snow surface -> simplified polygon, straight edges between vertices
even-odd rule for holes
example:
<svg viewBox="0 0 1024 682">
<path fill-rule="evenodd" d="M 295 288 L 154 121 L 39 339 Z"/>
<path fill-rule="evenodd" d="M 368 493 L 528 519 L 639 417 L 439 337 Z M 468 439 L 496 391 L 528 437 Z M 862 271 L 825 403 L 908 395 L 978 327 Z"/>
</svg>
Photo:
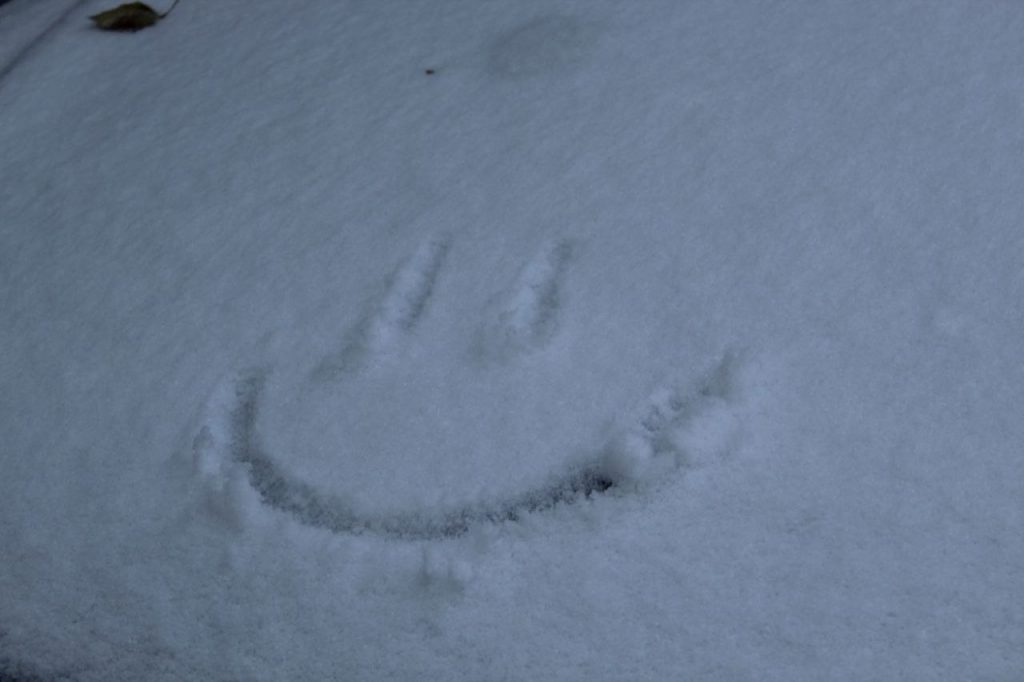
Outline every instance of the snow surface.
<svg viewBox="0 0 1024 682">
<path fill-rule="evenodd" d="M 94 31 L 86 17 L 112 4 L 90 0 L 14 0 L 0 8 L 0 680 L 1024 680 L 1024 67 L 1024 4 L 1005 2 L 887 0 L 667 1 L 182 2 L 164 22 L 134 35 Z"/>
</svg>

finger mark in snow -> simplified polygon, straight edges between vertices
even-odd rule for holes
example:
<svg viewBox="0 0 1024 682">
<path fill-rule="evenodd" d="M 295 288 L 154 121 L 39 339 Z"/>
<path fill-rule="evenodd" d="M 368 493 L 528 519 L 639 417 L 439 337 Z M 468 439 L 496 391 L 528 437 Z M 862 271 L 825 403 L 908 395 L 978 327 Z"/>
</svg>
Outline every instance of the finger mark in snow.
<svg viewBox="0 0 1024 682">
<path fill-rule="evenodd" d="M 451 242 L 447 238 L 425 241 L 395 272 L 383 298 L 357 325 L 339 352 L 323 359 L 314 370 L 313 376 L 320 379 L 332 379 L 359 368 L 368 357 L 386 351 L 414 330 L 428 306 Z"/>
<path fill-rule="evenodd" d="M 460 536 L 476 524 L 515 521 L 526 514 L 539 512 L 607 490 L 612 483 L 594 469 L 576 469 L 540 489 L 528 491 L 514 498 L 449 510 L 430 510 L 374 516 L 359 516 L 343 499 L 285 475 L 271 457 L 262 451 L 255 434 L 263 377 L 259 373 L 240 376 L 233 392 L 234 406 L 225 411 L 222 399 L 228 394 L 220 390 L 213 401 L 212 417 L 196 438 L 196 473 L 203 481 L 210 499 L 206 510 L 233 526 L 245 527 L 254 497 L 264 505 L 286 513 L 305 525 L 329 530 L 336 533 L 373 534 L 408 539 L 426 539 Z M 236 488 L 245 479 L 249 494 Z"/>
<path fill-rule="evenodd" d="M 248 395 L 257 390 L 263 374 L 250 371 L 232 381 L 221 382 L 208 401 L 204 422 L 193 442 L 193 471 L 201 486 L 201 505 L 208 515 L 235 530 L 242 530 L 260 515 L 260 501 L 249 482 L 245 467 L 236 456 L 254 415 L 247 408 Z"/>
<path fill-rule="evenodd" d="M 655 390 L 630 423 L 626 421 L 610 438 L 602 459 L 602 469 L 607 477 L 618 486 L 643 485 L 663 478 L 672 471 L 684 467 L 702 466 L 713 461 L 730 448 L 739 431 L 740 423 L 737 406 L 742 393 L 738 375 L 744 363 L 735 355 L 729 352 L 699 384 L 695 391 L 687 392 L 672 387 Z"/>
<path fill-rule="evenodd" d="M 396 334 L 409 332 L 414 328 L 422 315 L 432 294 L 445 257 L 451 244 L 445 239 L 425 242 L 417 251 L 395 274 L 387 295 L 381 305 L 371 327 L 372 341 L 378 345 L 387 345 Z"/>
<path fill-rule="evenodd" d="M 573 254 L 573 243 L 569 240 L 561 240 L 548 245 L 523 267 L 511 288 L 496 300 L 490 321 L 482 331 L 483 354 L 494 359 L 501 359 L 544 347 L 555 336 L 563 303 L 563 285 L 567 270 Z"/>
</svg>

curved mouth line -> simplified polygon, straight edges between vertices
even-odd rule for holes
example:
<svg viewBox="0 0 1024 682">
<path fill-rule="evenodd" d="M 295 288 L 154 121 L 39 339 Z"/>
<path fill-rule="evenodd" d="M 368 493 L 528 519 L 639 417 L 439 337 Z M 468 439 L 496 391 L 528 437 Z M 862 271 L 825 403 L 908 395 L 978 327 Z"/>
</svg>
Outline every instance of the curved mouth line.
<svg viewBox="0 0 1024 682">
<path fill-rule="evenodd" d="M 518 521 L 525 515 L 549 510 L 557 506 L 575 503 L 606 492 L 615 487 L 615 482 L 597 463 L 575 469 L 545 486 L 528 491 L 500 502 L 473 504 L 455 510 L 436 512 L 401 512 L 372 517 L 360 515 L 338 496 L 323 492 L 311 485 L 287 476 L 261 447 L 255 429 L 265 377 L 262 372 L 251 372 L 236 383 L 236 404 L 230 416 L 232 437 L 231 458 L 246 467 L 250 484 L 266 505 L 288 514 L 304 525 L 345 534 L 374 534 L 409 540 L 448 538 L 463 535 L 475 525 Z"/>
<path fill-rule="evenodd" d="M 371 515 L 358 512 L 348 500 L 284 473 L 259 441 L 256 427 L 266 380 L 266 369 L 254 369 L 239 375 L 210 401 L 215 420 L 204 426 L 194 445 L 195 462 L 203 476 L 211 476 L 214 493 L 236 499 L 224 486 L 236 479 L 256 494 L 262 504 L 284 513 L 300 524 L 341 534 L 371 534 L 409 541 L 459 537 L 475 526 L 518 521 L 531 514 L 548 511 L 560 506 L 576 504 L 602 494 L 642 487 L 679 468 L 691 466 L 691 457 L 701 458 L 728 448 L 737 428 L 734 413 L 740 389 L 737 374 L 744 361 L 729 351 L 689 390 L 668 386 L 655 390 L 637 410 L 628 413 L 624 422 L 614 428 L 605 446 L 543 485 L 498 500 L 477 502 L 452 509 L 411 510 Z"/>
</svg>

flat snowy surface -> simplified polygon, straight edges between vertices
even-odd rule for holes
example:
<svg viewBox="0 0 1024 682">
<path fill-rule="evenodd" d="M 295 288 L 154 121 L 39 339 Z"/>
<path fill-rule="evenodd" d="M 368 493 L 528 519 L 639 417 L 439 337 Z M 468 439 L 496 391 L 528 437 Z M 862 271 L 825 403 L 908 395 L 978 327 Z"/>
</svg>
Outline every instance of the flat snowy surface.
<svg viewBox="0 0 1024 682">
<path fill-rule="evenodd" d="M 959 0 L 391 2 L 185 0 L 157 26 L 132 35 L 96 31 L 87 16 L 115 4 L 89 0 L 13 0 L 0 9 L 0 680 L 780 680 L 1022 680 L 1024 656 L 1024 4 Z"/>
</svg>

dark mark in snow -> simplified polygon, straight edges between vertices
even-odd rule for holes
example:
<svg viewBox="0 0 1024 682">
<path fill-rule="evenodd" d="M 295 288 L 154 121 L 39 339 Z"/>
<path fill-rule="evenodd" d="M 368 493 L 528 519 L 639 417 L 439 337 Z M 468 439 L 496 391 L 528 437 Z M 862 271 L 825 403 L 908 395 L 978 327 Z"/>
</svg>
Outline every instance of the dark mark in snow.
<svg viewBox="0 0 1024 682">
<path fill-rule="evenodd" d="M 231 417 L 231 458 L 248 466 L 250 484 L 258 493 L 263 503 L 291 515 L 305 525 L 326 529 L 336 533 L 367 533 L 407 539 L 431 539 L 460 536 L 477 524 L 516 521 L 527 514 L 546 511 L 559 505 L 570 504 L 614 488 L 614 482 L 596 466 L 571 472 L 543 488 L 526 492 L 512 499 L 485 505 L 477 505 L 443 513 L 410 512 L 374 517 L 364 517 L 353 512 L 345 502 L 304 482 L 292 480 L 279 470 L 270 456 L 262 450 L 255 435 L 255 429 L 264 377 L 262 372 L 254 371 L 242 377 L 236 385 L 236 407 Z"/>
</svg>

